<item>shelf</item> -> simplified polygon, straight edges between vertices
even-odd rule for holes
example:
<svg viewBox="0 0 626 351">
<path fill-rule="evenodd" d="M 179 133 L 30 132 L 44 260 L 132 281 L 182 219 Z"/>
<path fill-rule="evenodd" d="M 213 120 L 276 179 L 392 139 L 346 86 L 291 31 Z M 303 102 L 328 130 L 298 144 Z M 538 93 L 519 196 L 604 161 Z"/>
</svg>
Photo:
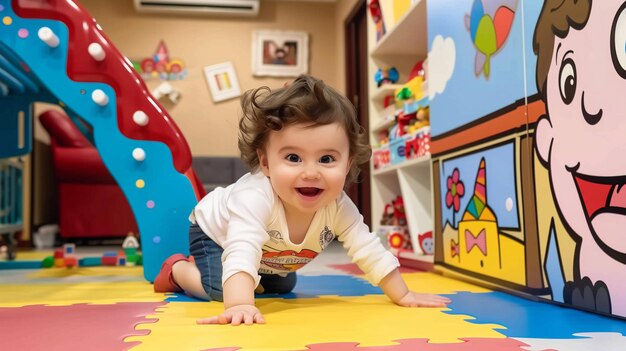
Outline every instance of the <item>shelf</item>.
<svg viewBox="0 0 626 351">
<path fill-rule="evenodd" d="M 426 255 L 409 251 L 401 251 L 397 252 L 397 257 L 401 258 L 419 261 L 424 262 L 433 263 L 434 261 L 434 255 Z"/>
<path fill-rule="evenodd" d="M 426 0 L 420 0 L 410 8 L 404 16 L 400 18 L 397 24 L 389 31 L 385 35 L 370 52 L 371 57 L 390 55 L 408 55 L 416 57 L 426 57 L 427 53 L 427 36 L 424 34 L 427 33 L 426 10 Z"/>
<path fill-rule="evenodd" d="M 393 119 L 388 119 L 384 120 L 380 123 L 373 127 L 371 130 L 372 133 L 375 134 L 381 131 L 386 130 L 390 127 L 394 125 L 396 123 L 395 118 L 391 118 Z"/>
<path fill-rule="evenodd" d="M 396 253 L 401 266 L 404 266 L 420 270 L 429 271 L 433 270 L 434 266 L 434 255 L 425 255 L 412 252 L 402 251 Z"/>
<path fill-rule="evenodd" d="M 375 170 L 372 173 L 373 176 L 379 176 L 384 175 L 395 172 L 400 169 L 406 169 L 414 167 L 421 167 L 425 166 L 430 167 L 431 155 L 426 155 L 421 157 L 414 159 L 407 160 L 403 162 L 393 165 L 387 166 L 383 168 Z"/>
<path fill-rule="evenodd" d="M 385 84 L 375 90 L 376 91 L 371 98 L 375 101 L 380 102 L 382 102 L 385 97 L 389 95 L 395 95 L 395 91 L 403 86 L 402 84 Z"/>
<path fill-rule="evenodd" d="M 371 168 L 370 176 L 371 180 L 372 214 L 384 214 L 386 204 L 399 195 L 403 197 L 405 210 L 407 214 L 407 226 L 411 242 L 417 253 L 409 251 L 396 252 L 392 249 L 402 265 L 424 270 L 433 270 L 435 258 L 431 255 L 423 255 L 419 247 L 419 234 L 433 230 L 432 183 L 432 160 L 430 155 L 426 155 L 376 169 Z M 379 41 L 375 40 L 376 29 L 373 21 L 368 21 L 368 73 L 373 76 L 381 68 L 395 67 L 400 75 L 397 83 L 404 83 L 417 62 L 425 60 L 428 54 L 428 48 L 426 0 L 412 0 L 413 4 L 403 16 L 396 22 L 395 27 L 392 23 L 387 27 L 388 31 Z M 369 135 L 378 142 L 382 132 L 396 124 L 397 106 L 384 108 L 385 97 L 392 95 L 404 84 L 388 84 L 378 87 L 374 84 L 368 87 L 369 109 Z M 372 223 L 377 223 L 373 228 L 380 227 L 380 216 L 373 216 Z"/>
</svg>

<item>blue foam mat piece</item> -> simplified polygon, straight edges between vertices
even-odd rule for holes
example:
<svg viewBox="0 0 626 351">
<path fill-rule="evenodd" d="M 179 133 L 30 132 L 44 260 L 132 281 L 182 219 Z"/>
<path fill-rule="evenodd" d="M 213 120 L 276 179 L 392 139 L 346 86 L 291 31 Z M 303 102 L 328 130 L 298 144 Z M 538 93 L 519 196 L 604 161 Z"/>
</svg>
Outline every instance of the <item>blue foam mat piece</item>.
<svg viewBox="0 0 626 351">
<path fill-rule="evenodd" d="M 447 295 L 453 302 L 448 306 L 451 310 L 444 313 L 460 315 L 469 315 L 475 318 L 466 321 L 477 324 L 498 324 L 503 326 L 507 329 L 497 329 L 500 333 L 513 338 L 536 338 L 567 339 L 576 338 L 573 333 L 605 332 L 616 332 L 626 336 L 626 321 L 549 303 L 535 301 L 500 292 L 480 293 L 459 292 L 453 295 Z"/>
<path fill-rule="evenodd" d="M 292 292 L 285 294 L 262 294 L 256 295 L 256 298 L 282 298 L 286 299 L 305 298 L 316 298 L 323 295 L 354 296 L 375 295 L 384 294 L 380 288 L 373 286 L 363 279 L 346 275 L 332 275 L 310 276 L 304 276 L 298 275 L 296 286 Z M 176 293 L 169 296 L 166 300 L 168 302 L 205 302 L 205 301 L 186 296 L 185 294 L 180 294 Z"/>
</svg>

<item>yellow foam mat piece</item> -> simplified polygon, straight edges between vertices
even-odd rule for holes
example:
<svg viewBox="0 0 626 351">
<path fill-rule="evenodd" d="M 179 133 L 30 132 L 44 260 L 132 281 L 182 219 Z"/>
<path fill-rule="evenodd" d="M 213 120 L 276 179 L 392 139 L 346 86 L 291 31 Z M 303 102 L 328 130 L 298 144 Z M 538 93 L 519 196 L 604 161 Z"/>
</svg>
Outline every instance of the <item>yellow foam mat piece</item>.
<svg viewBox="0 0 626 351">
<path fill-rule="evenodd" d="M 451 294 L 463 291 L 477 293 L 486 293 L 492 291 L 473 284 L 445 277 L 439 274 L 429 273 L 421 273 L 407 273 L 401 274 L 410 290 L 422 293 L 445 294 Z"/>
<path fill-rule="evenodd" d="M 73 283 L 12 284 L 8 284 L 0 286 L 0 307 L 16 307 L 39 304 L 61 306 L 83 303 L 98 304 L 111 304 L 121 302 L 157 302 L 165 300 L 166 294 L 154 293 L 152 285 L 146 281 L 131 282 L 111 282 Z"/>
<path fill-rule="evenodd" d="M 465 321 L 468 316 L 446 314 L 442 308 L 408 308 L 396 306 L 382 294 L 357 297 L 326 296 L 308 299 L 257 299 L 257 305 L 263 313 L 267 324 L 250 326 L 210 325 L 195 325 L 196 319 L 219 314 L 223 309 L 223 304 L 218 302 L 173 302 L 162 308 L 156 314 L 148 316 L 160 319 L 157 323 L 138 325 L 136 329 L 150 330 L 149 335 L 127 337 L 125 342 L 138 341 L 142 343 L 132 350 L 196 350 L 226 347 L 238 347 L 242 350 L 252 350 L 256 351 L 305 349 L 306 345 L 331 342 L 358 342 L 361 347 L 395 345 L 394 340 L 414 338 L 427 338 L 432 343 L 458 343 L 460 338 L 502 338 L 506 337 L 493 329 L 503 327 L 492 324 L 473 324 Z"/>
<path fill-rule="evenodd" d="M 139 266 L 102 266 L 100 267 L 86 267 L 64 268 L 66 267 L 58 268 L 49 268 L 37 270 L 27 276 L 30 278 L 57 278 L 76 277 L 80 276 L 85 277 L 99 277 L 110 276 L 119 277 L 123 276 L 128 277 L 134 277 L 143 278 L 143 267 Z"/>
</svg>

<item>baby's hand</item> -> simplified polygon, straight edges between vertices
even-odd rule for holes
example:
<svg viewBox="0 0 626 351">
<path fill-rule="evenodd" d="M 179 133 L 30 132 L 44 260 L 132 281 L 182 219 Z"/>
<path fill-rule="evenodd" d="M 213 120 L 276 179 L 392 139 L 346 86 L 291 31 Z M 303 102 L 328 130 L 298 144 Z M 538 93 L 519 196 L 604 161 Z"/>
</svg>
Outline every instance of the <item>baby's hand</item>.
<svg viewBox="0 0 626 351">
<path fill-rule="evenodd" d="M 243 323 L 249 325 L 256 323 L 259 324 L 264 324 L 265 320 L 257 307 L 253 305 L 236 305 L 226 309 L 222 314 L 197 320 L 197 324 L 230 324 L 235 326 Z"/>
<path fill-rule="evenodd" d="M 428 294 L 418 293 L 412 291 L 408 291 L 396 304 L 406 307 L 445 307 L 452 301 L 445 297 L 440 296 L 432 294 Z"/>
</svg>

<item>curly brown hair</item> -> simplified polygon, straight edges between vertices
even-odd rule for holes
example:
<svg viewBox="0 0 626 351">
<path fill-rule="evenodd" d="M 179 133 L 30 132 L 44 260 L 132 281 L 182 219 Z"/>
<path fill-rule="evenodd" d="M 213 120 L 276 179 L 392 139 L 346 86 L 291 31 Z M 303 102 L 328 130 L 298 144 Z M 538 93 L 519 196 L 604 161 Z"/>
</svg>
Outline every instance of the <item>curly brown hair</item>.
<svg viewBox="0 0 626 351">
<path fill-rule="evenodd" d="M 570 28 L 577 30 L 584 28 L 589 18 L 592 5 L 592 0 L 545 0 L 535 28 L 533 43 L 533 51 L 538 56 L 536 68 L 536 82 L 538 91 L 540 92 L 544 101 L 546 101 L 545 92 L 547 76 L 549 71 L 554 48 L 555 37 L 563 38 L 567 37 Z"/>
<path fill-rule="evenodd" d="M 343 125 L 348 137 L 350 157 L 352 161 L 351 168 L 346 178 L 346 185 L 356 180 L 360 171 L 360 165 L 368 162 L 371 156 L 371 148 L 365 141 L 365 132 L 363 127 L 359 125 L 356 115 L 356 110 L 350 101 L 321 80 L 308 75 L 301 75 L 289 85 L 279 89 L 272 90 L 266 86 L 246 91 L 241 99 L 242 117 L 239 122 L 239 137 L 238 144 L 242 159 L 254 173 L 260 169 L 257 151 L 265 148 L 270 131 L 277 131 L 287 126 L 299 123 L 304 123 L 312 126 L 329 124 L 337 122 Z"/>
</svg>

